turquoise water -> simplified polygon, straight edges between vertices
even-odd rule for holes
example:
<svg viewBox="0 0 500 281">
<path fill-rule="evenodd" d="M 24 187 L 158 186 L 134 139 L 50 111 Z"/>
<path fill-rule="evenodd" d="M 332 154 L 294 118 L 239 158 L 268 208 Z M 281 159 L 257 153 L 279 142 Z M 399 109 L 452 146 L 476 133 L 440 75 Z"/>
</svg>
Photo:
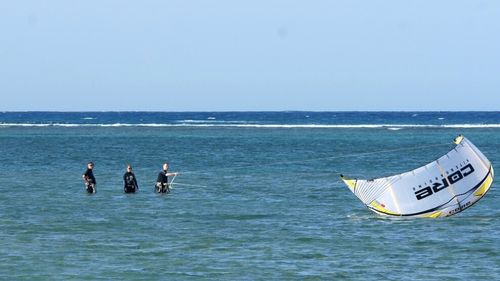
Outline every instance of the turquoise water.
<svg viewBox="0 0 500 281">
<path fill-rule="evenodd" d="M 467 126 L 449 127 L 358 128 L 316 127 L 169 126 L 165 127 L 145 126 L 50 126 L 0 126 L 0 145 L 2 156 L 0 173 L 0 280 L 356 280 L 500 280 L 500 232 L 498 176 L 488 194 L 479 203 L 459 214 L 445 219 L 387 219 L 370 212 L 339 180 L 338 173 L 362 177 L 384 176 L 413 169 L 444 154 L 452 147 L 451 140 L 462 132 L 490 159 L 496 169 L 500 159 L 500 129 L 489 126 L 471 128 Z M 171 163 L 171 170 L 182 173 L 175 179 L 178 184 L 168 196 L 153 193 L 154 182 L 165 158 Z M 94 196 L 85 194 L 81 176 L 89 159 L 96 163 L 97 192 Z M 141 188 L 137 194 L 123 194 L 121 180 L 127 163 L 132 163 Z"/>
</svg>

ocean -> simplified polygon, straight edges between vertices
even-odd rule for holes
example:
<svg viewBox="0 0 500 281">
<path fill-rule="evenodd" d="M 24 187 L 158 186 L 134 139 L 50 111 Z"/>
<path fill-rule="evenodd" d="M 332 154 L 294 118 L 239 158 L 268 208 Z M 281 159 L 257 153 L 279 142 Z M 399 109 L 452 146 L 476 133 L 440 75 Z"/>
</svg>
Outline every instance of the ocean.
<svg viewBox="0 0 500 281">
<path fill-rule="evenodd" d="M 498 175 L 487 195 L 474 206 L 454 216 L 438 219 L 406 219 L 381 217 L 368 210 L 339 179 L 339 174 L 362 178 L 380 177 L 405 172 L 437 159 L 454 147 L 452 140 L 462 133 L 486 155 L 496 169 L 500 172 L 500 112 L 293 112 L 2 112 L 0 116 L 0 280 L 399 280 L 500 280 L 500 223 Z M 164 161 L 169 161 L 172 172 L 179 172 L 172 193 L 161 195 L 153 193 L 154 183 Z M 81 177 L 88 161 L 94 161 L 97 181 L 97 194 L 86 195 Z M 124 194 L 122 179 L 127 164 L 133 164 L 140 188 L 137 194 Z"/>
</svg>

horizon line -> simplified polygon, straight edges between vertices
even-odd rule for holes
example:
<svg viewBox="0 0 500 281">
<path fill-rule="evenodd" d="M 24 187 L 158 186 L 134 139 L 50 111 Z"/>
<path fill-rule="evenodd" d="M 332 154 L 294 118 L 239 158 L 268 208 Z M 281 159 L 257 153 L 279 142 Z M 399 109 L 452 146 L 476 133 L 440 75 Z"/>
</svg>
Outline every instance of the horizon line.
<svg viewBox="0 0 500 281">
<path fill-rule="evenodd" d="M 500 112 L 500 110 L 226 110 L 214 111 L 194 110 L 192 111 L 188 110 L 184 111 L 180 110 L 167 111 L 147 110 L 109 110 L 87 111 L 65 110 L 0 110 L 0 113 L 136 113 L 140 112 L 149 113 L 272 113 L 303 112 L 326 113 L 353 113 L 362 112 L 385 113 L 427 113 L 446 112 L 457 113 L 478 112 L 493 113 Z"/>
</svg>

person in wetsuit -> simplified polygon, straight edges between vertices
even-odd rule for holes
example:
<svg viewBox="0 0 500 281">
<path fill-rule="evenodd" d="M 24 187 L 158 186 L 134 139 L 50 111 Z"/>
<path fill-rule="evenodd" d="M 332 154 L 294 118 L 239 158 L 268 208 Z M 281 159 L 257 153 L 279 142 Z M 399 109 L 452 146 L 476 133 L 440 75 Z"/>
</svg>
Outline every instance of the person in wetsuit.
<svg viewBox="0 0 500 281">
<path fill-rule="evenodd" d="M 132 167 L 130 164 L 127 166 L 127 170 L 123 177 L 124 183 L 124 192 L 127 193 L 133 193 L 137 190 L 139 189 L 136 178 L 133 172 L 132 171 Z"/>
<path fill-rule="evenodd" d="M 158 175 L 155 187 L 156 192 L 159 193 L 166 193 L 170 192 L 170 184 L 168 181 L 168 176 L 174 176 L 178 174 L 176 173 L 168 173 L 169 165 L 166 161 L 163 165 L 163 169 L 162 170 Z"/>
<path fill-rule="evenodd" d="M 96 192 L 96 180 L 93 174 L 94 163 L 93 162 L 89 162 L 87 165 L 87 169 L 83 175 L 82 176 L 85 184 L 86 190 L 87 192 L 91 194 Z"/>
</svg>

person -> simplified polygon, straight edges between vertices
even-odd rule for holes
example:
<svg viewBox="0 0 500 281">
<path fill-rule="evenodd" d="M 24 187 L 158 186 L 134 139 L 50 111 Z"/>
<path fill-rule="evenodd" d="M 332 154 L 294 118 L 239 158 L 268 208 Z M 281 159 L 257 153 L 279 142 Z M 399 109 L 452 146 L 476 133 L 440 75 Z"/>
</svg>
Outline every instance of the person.
<svg viewBox="0 0 500 281">
<path fill-rule="evenodd" d="M 129 165 L 127 165 L 127 170 L 125 173 L 123 177 L 124 183 L 124 192 L 127 193 L 133 193 L 137 190 L 139 189 L 136 178 L 133 172 L 132 171 L 132 167 L 129 163 Z"/>
<path fill-rule="evenodd" d="M 93 162 L 89 162 L 87 165 L 87 169 L 83 175 L 82 176 L 85 184 L 86 190 L 88 193 L 93 194 L 91 193 L 96 193 L 96 180 L 93 174 L 94 163 Z"/>
<path fill-rule="evenodd" d="M 168 173 L 169 165 L 166 161 L 163 165 L 163 169 L 162 170 L 158 175 L 155 187 L 156 192 L 159 193 L 166 193 L 170 192 L 170 184 L 168 181 L 168 177 L 171 176 L 175 176 L 178 174 L 176 173 Z"/>
</svg>

